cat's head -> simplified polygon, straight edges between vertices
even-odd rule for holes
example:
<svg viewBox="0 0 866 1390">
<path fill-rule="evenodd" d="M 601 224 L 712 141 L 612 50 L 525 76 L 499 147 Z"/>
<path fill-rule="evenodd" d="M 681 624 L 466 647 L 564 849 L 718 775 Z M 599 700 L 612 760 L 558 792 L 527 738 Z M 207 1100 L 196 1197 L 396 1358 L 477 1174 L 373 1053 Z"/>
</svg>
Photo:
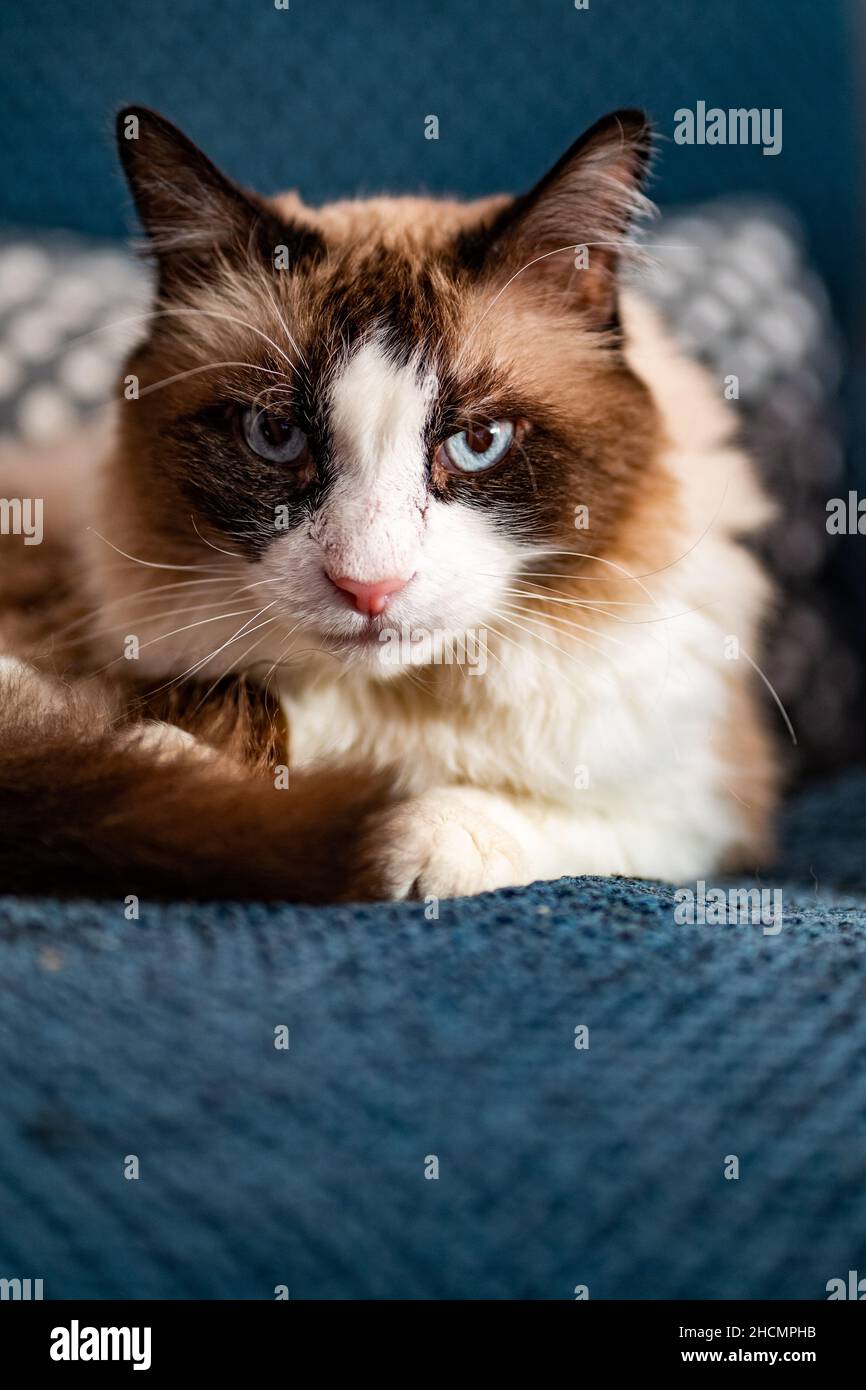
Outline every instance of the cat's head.
<svg viewBox="0 0 866 1390">
<path fill-rule="evenodd" d="M 649 127 L 641 112 L 621 111 L 593 125 L 529 194 L 468 203 L 416 198 L 381 198 L 308 208 L 293 194 L 264 199 L 238 188 L 169 122 L 144 108 L 129 108 L 117 118 L 121 159 L 158 268 L 157 297 L 146 340 L 127 364 L 114 492 L 127 546 L 160 565 L 220 565 L 261 602 L 266 658 L 290 640 L 392 674 L 383 632 L 429 633 L 433 649 L 492 621 L 524 567 L 544 556 L 552 574 L 579 566 L 579 554 L 603 554 L 633 503 L 658 433 L 649 393 L 625 364 L 616 275 L 649 152 Z M 236 639 L 208 669 L 239 663 L 248 643 Z M 187 652 L 220 645 L 207 630 L 191 630 Z M 431 646 L 402 648 L 407 662 L 429 658 Z"/>
</svg>

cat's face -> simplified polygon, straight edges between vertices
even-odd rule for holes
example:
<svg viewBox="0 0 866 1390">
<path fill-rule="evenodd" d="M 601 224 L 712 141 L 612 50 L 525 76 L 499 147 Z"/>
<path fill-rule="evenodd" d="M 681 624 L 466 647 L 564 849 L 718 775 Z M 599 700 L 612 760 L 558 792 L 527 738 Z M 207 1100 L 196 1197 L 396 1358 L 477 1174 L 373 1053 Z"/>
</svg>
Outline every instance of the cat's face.
<svg viewBox="0 0 866 1390">
<path fill-rule="evenodd" d="M 592 128 L 531 195 L 467 204 L 415 199 L 384 199 L 308 209 L 291 195 L 265 201 L 239 191 L 163 119 L 141 109 L 120 115 L 120 148 L 141 216 L 158 254 L 159 296 L 147 340 L 129 362 L 118 455 L 128 535 L 165 565 L 216 560 L 260 596 L 267 655 L 291 638 L 389 675 L 396 670 L 392 634 L 403 633 L 399 661 L 411 665 L 492 622 L 528 562 L 567 576 L 587 554 L 603 554 L 631 504 L 656 441 L 655 415 L 645 390 L 623 361 L 616 309 L 616 251 L 629 217 L 646 155 L 647 127 L 636 113 L 621 113 Z M 223 652 L 227 668 L 246 649 L 243 641 Z M 193 655 L 212 637 L 194 631 Z"/>
</svg>

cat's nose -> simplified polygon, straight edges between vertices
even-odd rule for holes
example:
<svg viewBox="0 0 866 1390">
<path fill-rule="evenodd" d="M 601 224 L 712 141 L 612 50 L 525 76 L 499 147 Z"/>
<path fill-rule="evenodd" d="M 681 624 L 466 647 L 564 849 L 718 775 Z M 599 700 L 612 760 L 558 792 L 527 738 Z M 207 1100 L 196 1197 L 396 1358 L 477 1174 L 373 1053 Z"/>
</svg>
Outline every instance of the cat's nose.
<svg viewBox="0 0 866 1390">
<path fill-rule="evenodd" d="M 403 578 L 387 578 L 371 583 L 366 583 L 328 573 L 328 577 L 335 586 L 345 592 L 357 611 L 367 616 L 378 616 L 383 612 L 391 598 L 405 587 L 411 577 Z"/>
</svg>

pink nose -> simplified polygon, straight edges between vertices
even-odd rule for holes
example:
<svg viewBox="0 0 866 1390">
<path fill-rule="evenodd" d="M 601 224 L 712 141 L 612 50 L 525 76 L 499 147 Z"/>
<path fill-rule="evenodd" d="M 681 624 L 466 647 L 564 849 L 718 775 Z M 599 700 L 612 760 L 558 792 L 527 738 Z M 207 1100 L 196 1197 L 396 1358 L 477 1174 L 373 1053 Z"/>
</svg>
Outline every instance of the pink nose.
<svg viewBox="0 0 866 1390">
<path fill-rule="evenodd" d="M 401 591 L 410 580 L 399 578 L 383 579 L 374 583 L 364 583 L 344 577 L 329 575 L 332 583 L 348 595 L 359 613 L 369 616 L 377 616 L 383 612 L 392 596 Z"/>
</svg>

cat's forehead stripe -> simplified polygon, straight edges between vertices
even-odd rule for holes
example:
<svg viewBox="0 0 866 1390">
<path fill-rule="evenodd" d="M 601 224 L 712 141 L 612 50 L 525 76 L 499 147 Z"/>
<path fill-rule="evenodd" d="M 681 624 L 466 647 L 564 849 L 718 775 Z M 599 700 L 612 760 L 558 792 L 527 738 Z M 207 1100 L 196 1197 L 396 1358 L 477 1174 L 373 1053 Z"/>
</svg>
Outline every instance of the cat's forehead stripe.
<svg viewBox="0 0 866 1390">
<path fill-rule="evenodd" d="M 384 474 L 391 474 L 390 481 L 407 483 L 423 463 L 425 429 L 436 394 L 436 374 L 423 369 L 417 358 L 401 363 L 396 361 L 380 337 L 372 337 L 360 345 L 337 374 L 331 385 L 329 400 L 329 424 L 333 453 L 340 462 L 368 484 L 384 480 Z"/>
</svg>

